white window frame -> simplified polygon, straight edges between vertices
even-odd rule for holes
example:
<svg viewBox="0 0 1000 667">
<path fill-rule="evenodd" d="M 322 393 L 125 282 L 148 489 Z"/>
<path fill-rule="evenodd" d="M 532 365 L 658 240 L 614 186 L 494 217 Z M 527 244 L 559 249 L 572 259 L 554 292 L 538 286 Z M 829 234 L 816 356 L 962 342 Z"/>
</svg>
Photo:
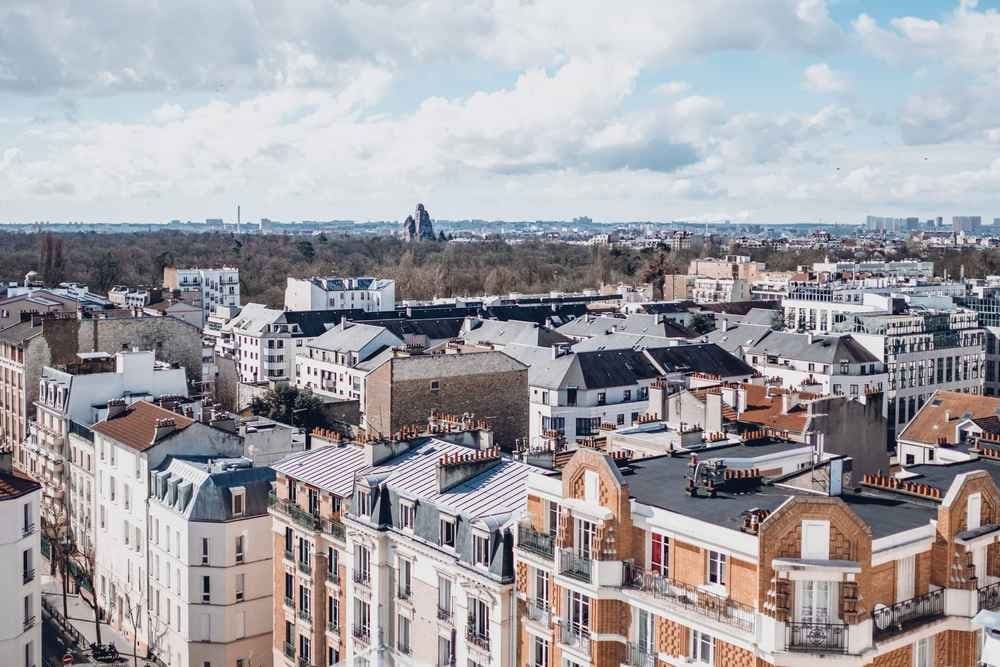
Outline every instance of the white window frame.
<svg viewBox="0 0 1000 667">
<path fill-rule="evenodd" d="M 490 564 L 491 546 L 491 540 L 489 535 L 480 531 L 475 531 L 473 534 L 473 561 L 475 565 L 488 568 Z"/>
<path fill-rule="evenodd" d="M 692 629 L 689 633 L 690 638 L 689 643 L 689 657 L 694 664 L 705 665 L 714 665 L 714 646 L 715 638 L 711 635 L 696 629 Z"/>
<path fill-rule="evenodd" d="M 233 487 L 231 490 L 231 504 L 232 516 L 237 517 L 244 516 L 246 512 L 246 495 L 244 487 Z M 237 504 L 239 504 L 239 511 L 237 511 Z"/>
<path fill-rule="evenodd" d="M 708 549 L 706 556 L 706 584 L 710 586 L 715 586 L 725 588 L 728 582 L 728 557 L 726 553 Z M 712 581 L 714 576 L 717 581 Z"/>
<path fill-rule="evenodd" d="M 413 502 L 406 500 L 400 500 L 400 518 L 399 527 L 403 530 L 413 531 L 413 526 L 415 515 L 415 505 Z"/>
<path fill-rule="evenodd" d="M 457 539 L 457 522 L 455 517 L 447 516 L 441 516 L 439 520 L 439 544 L 443 547 L 454 550 Z M 445 525 L 450 526 L 451 541 L 450 545 L 446 542 L 445 537 L 446 533 L 445 529 Z"/>
</svg>

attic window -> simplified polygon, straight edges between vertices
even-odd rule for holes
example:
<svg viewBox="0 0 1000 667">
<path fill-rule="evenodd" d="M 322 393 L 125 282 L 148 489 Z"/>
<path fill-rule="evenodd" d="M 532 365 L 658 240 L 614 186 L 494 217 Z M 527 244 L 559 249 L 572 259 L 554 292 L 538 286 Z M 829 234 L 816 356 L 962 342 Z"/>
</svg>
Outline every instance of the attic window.
<svg viewBox="0 0 1000 667">
<path fill-rule="evenodd" d="M 440 382 L 437 380 L 432 380 L 430 383 L 430 391 L 433 392 L 438 392 L 440 389 Z"/>
<path fill-rule="evenodd" d="M 484 534 L 473 534 L 474 558 L 474 564 L 489 567 L 490 561 L 490 539 L 488 535 Z"/>
<path fill-rule="evenodd" d="M 245 487 L 235 487 L 231 489 L 232 499 L 232 512 L 233 516 L 243 516 L 245 512 Z"/>
<path fill-rule="evenodd" d="M 442 517 L 440 520 L 440 526 L 439 541 L 441 545 L 453 548 L 455 547 L 456 525 L 456 520 L 452 517 Z"/>
</svg>

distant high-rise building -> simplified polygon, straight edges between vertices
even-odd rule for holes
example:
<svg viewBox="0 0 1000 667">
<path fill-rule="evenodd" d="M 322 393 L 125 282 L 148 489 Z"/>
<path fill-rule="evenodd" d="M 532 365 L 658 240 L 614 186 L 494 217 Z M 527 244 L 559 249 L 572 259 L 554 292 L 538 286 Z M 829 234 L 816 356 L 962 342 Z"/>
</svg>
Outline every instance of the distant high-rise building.
<svg viewBox="0 0 1000 667">
<path fill-rule="evenodd" d="M 954 232 L 969 232 L 976 231 L 982 224 L 982 220 L 981 216 L 953 216 L 952 220 Z"/>
</svg>

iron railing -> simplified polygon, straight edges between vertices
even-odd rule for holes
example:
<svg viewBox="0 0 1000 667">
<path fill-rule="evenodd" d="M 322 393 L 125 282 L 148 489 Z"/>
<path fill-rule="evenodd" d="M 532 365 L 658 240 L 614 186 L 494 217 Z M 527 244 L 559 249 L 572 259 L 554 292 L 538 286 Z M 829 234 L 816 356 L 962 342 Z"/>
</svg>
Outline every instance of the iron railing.
<svg viewBox="0 0 1000 667">
<path fill-rule="evenodd" d="M 998 582 L 978 588 L 977 592 L 978 598 L 978 610 L 995 610 L 1000 608 L 1000 582 Z"/>
<path fill-rule="evenodd" d="M 661 575 L 645 571 L 631 563 L 625 562 L 623 566 L 622 587 L 648 593 L 681 611 L 694 612 L 747 632 L 754 632 L 756 613 L 754 608 L 725 597 L 679 582 L 671 580 Z"/>
<path fill-rule="evenodd" d="M 352 568 L 352 578 L 355 583 L 366 585 L 370 585 L 371 577 L 370 570 L 366 569 Z"/>
<path fill-rule="evenodd" d="M 899 602 L 891 606 L 876 609 L 872 611 L 873 629 L 873 639 L 879 640 L 908 630 L 943 616 L 944 612 L 945 590 L 941 589 Z"/>
<path fill-rule="evenodd" d="M 591 654 L 591 641 L 589 628 L 583 626 L 577 623 L 570 622 L 561 626 L 560 639 L 561 643 L 580 652 L 588 656 Z"/>
<path fill-rule="evenodd" d="M 31 568 L 32 569 L 26 569 L 23 573 L 23 583 L 26 584 L 32 581 L 35 577 L 35 569 Z"/>
<path fill-rule="evenodd" d="M 284 650 L 284 655 L 289 658 L 294 658 L 295 654 L 295 645 L 289 642 L 285 642 L 283 646 Z"/>
<path fill-rule="evenodd" d="M 352 638 L 357 642 L 367 646 L 370 642 L 370 627 L 358 627 L 356 626 L 352 628 Z"/>
<path fill-rule="evenodd" d="M 346 539 L 346 529 L 343 523 L 335 519 L 327 519 L 323 521 L 323 529 L 335 538 L 342 541 Z"/>
<path fill-rule="evenodd" d="M 311 574 L 312 569 L 311 562 L 299 560 L 297 564 L 299 570 L 306 574 Z"/>
<path fill-rule="evenodd" d="M 326 627 L 327 631 L 335 634 L 339 634 L 339 623 L 334 621 L 328 621 Z"/>
<path fill-rule="evenodd" d="M 789 622 L 787 626 L 787 648 L 791 651 L 796 651 L 818 653 L 847 653 L 847 626 L 840 623 L 823 623 Z"/>
<path fill-rule="evenodd" d="M 576 555 L 572 549 L 562 549 L 560 555 L 559 573 L 589 583 L 592 575 L 592 559 L 585 557 Z"/>
<path fill-rule="evenodd" d="M 303 621 L 311 623 L 312 618 L 309 610 L 299 609 L 298 612 L 298 618 Z"/>
<path fill-rule="evenodd" d="M 656 657 L 655 650 L 649 647 L 638 644 L 629 641 L 626 646 L 626 662 L 631 667 L 655 667 L 656 663 Z"/>
<path fill-rule="evenodd" d="M 530 599 L 527 604 L 527 608 L 526 612 L 529 619 L 547 626 L 551 617 L 550 605 L 546 601 L 537 599 Z"/>
<path fill-rule="evenodd" d="M 294 609 L 295 606 L 294 601 L 292 597 L 286 595 L 285 597 L 284 595 L 284 605 L 289 608 Z"/>
<path fill-rule="evenodd" d="M 547 533 L 542 533 L 533 529 L 529 525 L 519 524 L 518 529 L 518 546 L 522 549 L 548 559 L 552 559 L 554 555 L 555 543 L 555 537 Z"/>
<path fill-rule="evenodd" d="M 444 608 L 438 605 L 437 610 L 437 616 L 438 620 L 443 621 L 450 622 L 452 618 L 452 610 L 448 608 Z"/>
<path fill-rule="evenodd" d="M 490 639 L 488 635 L 483 633 L 481 628 L 476 628 L 474 619 L 470 618 L 467 625 L 466 632 L 466 638 L 467 642 L 483 650 L 489 651 L 490 645 Z"/>
<path fill-rule="evenodd" d="M 331 583 L 336 584 L 340 583 L 339 570 L 326 570 L 326 580 Z"/>
</svg>

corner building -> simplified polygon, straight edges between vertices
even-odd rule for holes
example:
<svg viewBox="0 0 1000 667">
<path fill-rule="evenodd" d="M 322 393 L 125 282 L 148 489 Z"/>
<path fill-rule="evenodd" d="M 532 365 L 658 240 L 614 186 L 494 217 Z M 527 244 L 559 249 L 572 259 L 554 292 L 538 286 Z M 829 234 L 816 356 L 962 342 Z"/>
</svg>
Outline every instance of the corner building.
<svg viewBox="0 0 1000 667">
<path fill-rule="evenodd" d="M 687 493 L 689 459 L 665 456 L 619 463 L 598 450 L 580 449 L 558 475 L 530 475 L 525 518 L 517 530 L 515 583 L 520 617 L 517 664 L 529 667 L 663 667 L 671 664 L 746 667 L 783 666 L 976 667 L 981 637 L 969 621 L 979 610 L 1000 607 L 1000 497 L 994 475 L 1000 468 L 995 461 L 979 461 L 953 466 L 921 466 L 911 483 L 868 474 L 843 486 L 856 491 L 834 495 L 818 493 L 794 477 L 766 484 L 757 469 L 718 471 L 714 497 L 701 482 L 695 496 Z M 711 452 L 705 452 L 698 475 L 712 470 Z"/>
</svg>

